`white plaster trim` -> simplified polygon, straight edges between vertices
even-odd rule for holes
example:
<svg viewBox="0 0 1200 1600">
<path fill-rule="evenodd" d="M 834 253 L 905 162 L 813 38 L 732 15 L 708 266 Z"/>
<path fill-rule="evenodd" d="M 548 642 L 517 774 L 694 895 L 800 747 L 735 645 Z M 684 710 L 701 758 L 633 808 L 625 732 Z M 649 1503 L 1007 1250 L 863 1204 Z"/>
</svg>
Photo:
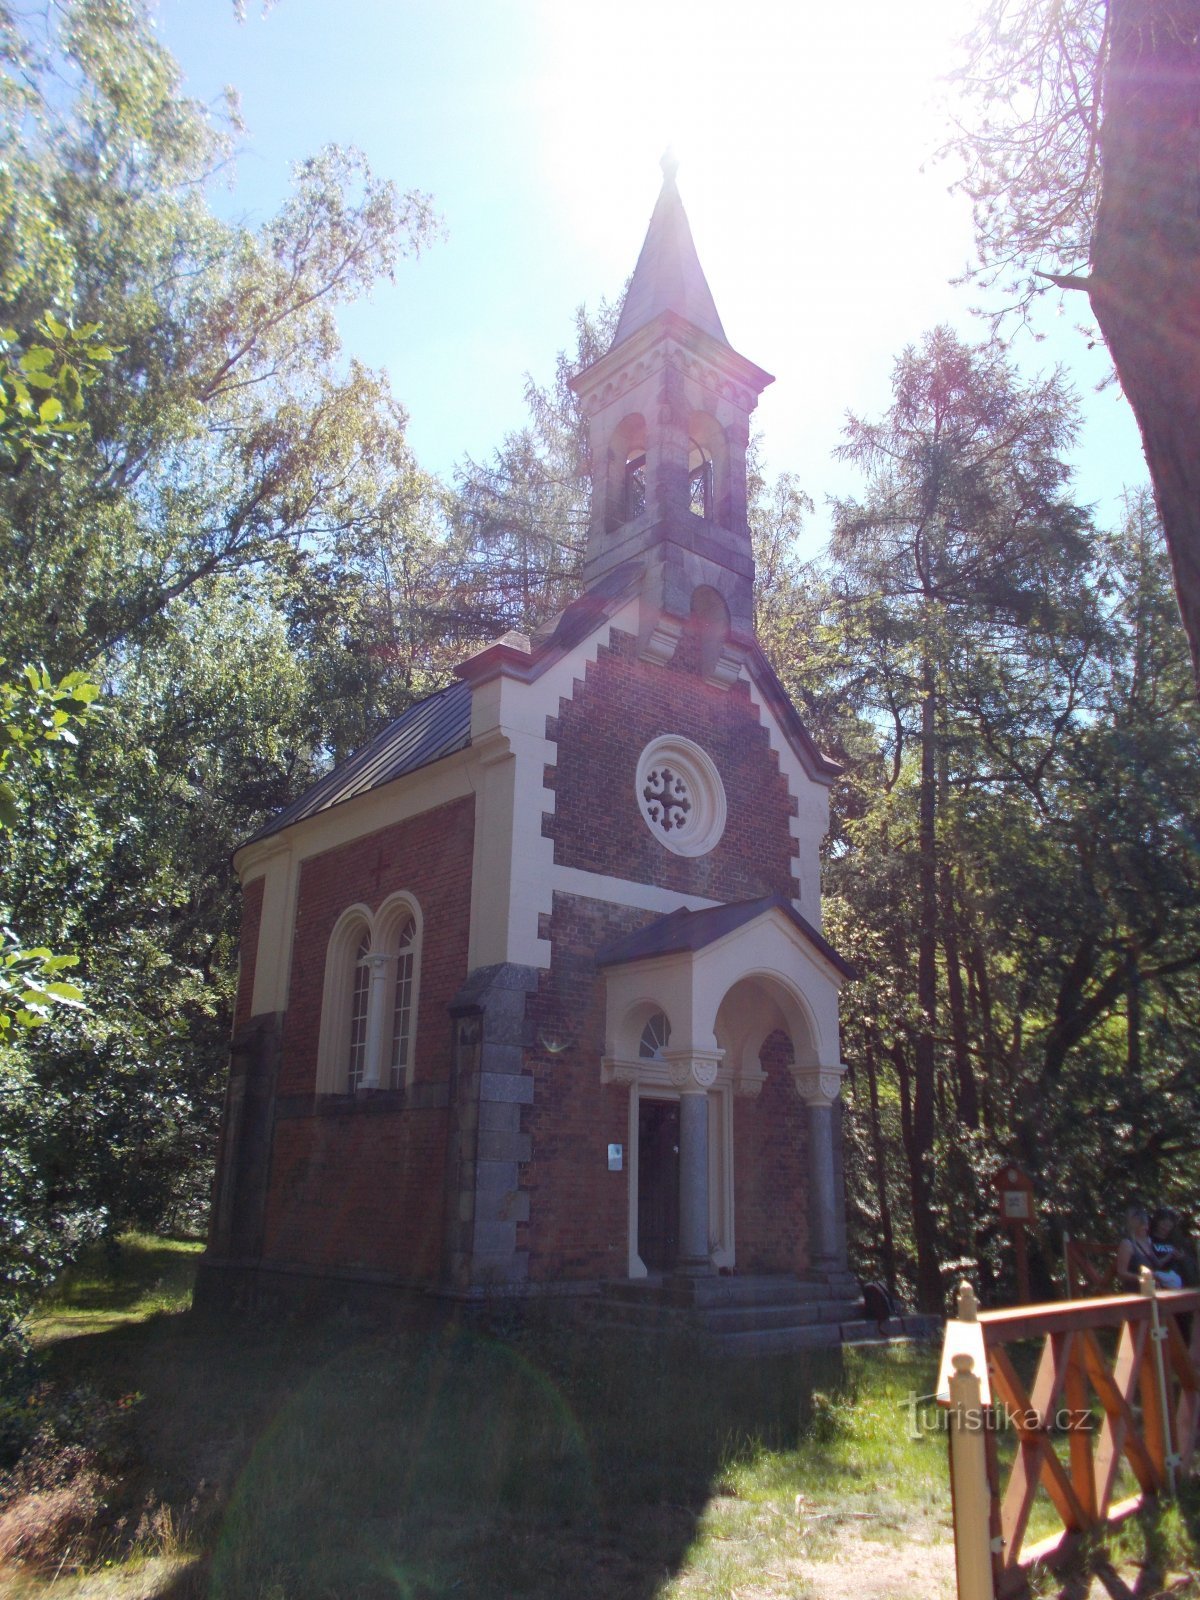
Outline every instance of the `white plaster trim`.
<svg viewBox="0 0 1200 1600">
<path fill-rule="evenodd" d="M 346 1063 L 344 1059 L 348 1045 L 352 980 L 357 950 L 363 932 L 371 933 L 372 913 L 366 905 L 356 902 L 341 913 L 330 935 L 326 952 L 319 1031 L 316 1082 L 316 1093 L 333 1093 L 345 1090 Z"/>
<path fill-rule="evenodd" d="M 532 682 L 500 676 L 476 687 L 472 697 L 472 746 L 485 753 L 477 799 L 469 968 L 507 962 L 547 969 L 551 959 L 550 940 L 539 937 L 539 918 L 552 912 L 555 877 L 554 842 L 542 834 L 543 815 L 555 812 L 555 793 L 544 786 L 545 768 L 557 764 L 557 745 L 545 736 L 546 718 L 558 716 L 561 701 L 573 699 L 577 685 L 614 630 L 637 634 L 638 605 L 636 596 Z"/>
<path fill-rule="evenodd" d="M 253 880 L 261 863 L 285 849 L 295 863 L 384 829 L 452 801 L 472 795 L 476 789 L 472 769 L 477 763 L 476 751 L 465 749 L 310 817 L 291 824 L 283 833 L 241 847 L 234 854 L 234 864 L 243 884 Z"/>
<path fill-rule="evenodd" d="M 297 869 L 292 850 L 276 841 L 274 849 L 260 857 L 256 865 L 261 867 L 249 881 L 260 876 L 264 879 L 263 895 L 250 1010 L 252 1016 L 284 1011 L 287 1006 L 295 912 Z"/>
<path fill-rule="evenodd" d="M 793 865 L 797 892 L 795 902 L 808 921 L 820 932 L 821 925 L 819 849 L 829 825 L 829 792 L 827 786 L 815 782 L 809 777 L 769 705 L 761 694 L 748 668 L 743 668 L 742 676 L 749 688 L 751 700 L 758 710 L 762 724 L 767 730 L 770 747 L 777 755 L 781 771 L 787 779 L 789 793 L 798 803 L 797 815 L 788 819 L 791 838 L 799 842 Z"/>
<path fill-rule="evenodd" d="M 601 874 L 555 863 L 551 881 L 552 891 L 634 908 L 667 913 L 680 909 L 701 910 L 712 908 L 724 902 Z"/>
</svg>

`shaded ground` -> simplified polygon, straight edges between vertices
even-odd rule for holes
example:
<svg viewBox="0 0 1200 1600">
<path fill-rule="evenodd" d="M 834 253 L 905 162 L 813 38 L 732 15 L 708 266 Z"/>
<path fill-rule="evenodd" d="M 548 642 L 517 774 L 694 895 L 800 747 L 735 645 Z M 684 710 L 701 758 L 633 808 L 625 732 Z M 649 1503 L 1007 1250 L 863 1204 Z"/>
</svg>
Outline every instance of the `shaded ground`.
<svg viewBox="0 0 1200 1600">
<path fill-rule="evenodd" d="M 184 1312 L 191 1261 L 182 1248 L 144 1240 L 131 1245 L 116 1278 L 97 1267 L 68 1284 L 39 1327 L 57 1386 L 37 1403 L 65 1416 L 56 1443 L 63 1470 L 12 1494 L 0 1520 L 0 1547 L 30 1558 L 3 1569 L 3 1592 L 39 1600 L 340 1600 L 437 1600 L 440 1596 L 694 1600 L 796 1596 L 827 1600 L 946 1600 L 954 1591 L 944 1437 L 912 1429 L 911 1398 L 930 1389 L 936 1353 L 911 1346 L 756 1362 L 716 1362 L 680 1340 L 631 1344 L 550 1323 L 500 1331 L 466 1326 L 382 1336 L 351 1323 L 223 1325 Z M 1129 1534 L 1122 1580 L 1139 1598 L 1164 1591 L 1128 1563 L 1151 1547 L 1159 1573 L 1180 1573 L 1200 1519 L 1172 1511 L 1149 1533 Z"/>
</svg>

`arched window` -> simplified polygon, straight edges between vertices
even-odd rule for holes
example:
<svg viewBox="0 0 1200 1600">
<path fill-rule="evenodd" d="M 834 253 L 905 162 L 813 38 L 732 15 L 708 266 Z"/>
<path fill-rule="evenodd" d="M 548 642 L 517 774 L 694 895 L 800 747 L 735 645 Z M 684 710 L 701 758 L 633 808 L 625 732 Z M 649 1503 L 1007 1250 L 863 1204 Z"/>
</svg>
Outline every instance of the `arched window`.
<svg viewBox="0 0 1200 1600">
<path fill-rule="evenodd" d="M 367 1062 L 367 1036 L 370 982 L 370 937 L 364 932 L 357 951 L 353 968 L 349 1026 L 346 1084 L 347 1092 L 354 1092 L 362 1084 Z"/>
<path fill-rule="evenodd" d="M 607 447 L 604 498 L 604 520 L 606 531 L 612 533 L 625 524 L 641 516 L 646 507 L 647 487 L 647 436 L 645 420 L 640 414 L 634 413 L 623 418 L 614 430 Z"/>
<path fill-rule="evenodd" d="M 713 461 L 708 451 L 693 438 L 689 442 L 689 509 L 693 514 L 706 518 L 713 517 Z"/>
<path fill-rule="evenodd" d="M 652 1014 L 646 1022 L 641 1034 L 639 1045 L 639 1056 L 643 1059 L 660 1059 L 662 1052 L 669 1042 L 671 1029 L 669 1021 L 664 1012 L 659 1011 Z"/>
<path fill-rule="evenodd" d="M 410 914 L 398 930 L 394 998 L 392 1014 L 390 1078 L 391 1088 L 403 1087 L 412 1063 L 413 1047 L 417 926 L 415 917 Z"/>
<path fill-rule="evenodd" d="M 361 906 L 352 907 L 338 920 L 328 946 L 318 1052 L 317 1088 L 319 1093 L 352 1094 L 362 1090 L 403 1088 L 411 1076 L 415 1057 L 421 926 L 420 908 L 409 895 L 392 896 L 375 914 Z"/>
<path fill-rule="evenodd" d="M 689 443 L 688 476 L 689 510 L 696 515 L 728 526 L 730 485 L 728 441 L 714 416 L 707 412 L 694 411 L 689 418 Z"/>
<path fill-rule="evenodd" d="M 644 512 L 646 505 L 646 456 L 644 450 L 640 449 L 630 453 L 626 460 L 624 474 L 622 521 L 632 521 Z"/>
</svg>

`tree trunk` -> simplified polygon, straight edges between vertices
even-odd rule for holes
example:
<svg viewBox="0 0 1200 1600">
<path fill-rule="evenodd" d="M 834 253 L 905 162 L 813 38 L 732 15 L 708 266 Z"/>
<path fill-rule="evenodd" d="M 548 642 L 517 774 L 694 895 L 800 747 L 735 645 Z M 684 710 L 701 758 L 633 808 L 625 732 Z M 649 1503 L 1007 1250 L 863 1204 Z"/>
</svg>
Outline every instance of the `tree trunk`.
<svg viewBox="0 0 1200 1600">
<path fill-rule="evenodd" d="M 1200 690 L 1200 150 L 1200 0 L 1109 0 L 1109 55 L 1104 84 L 1104 115 L 1100 133 L 1102 186 L 1091 248 L 1090 300 L 1138 425 L 1172 562 L 1175 587 Z"/>
<path fill-rule="evenodd" d="M 880 1112 L 876 1057 L 873 1040 L 868 1036 L 865 1042 L 864 1060 L 868 1081 L 870 1130 L 878 1207 L 880 1219 L 880 1260 L 890 1291 L 894 1294 L 898 1291 L 894 1236 L 887 1187 L 886 1149 Z"/>
<path fill-rule="evenodd" d="M 932 1206 L 932 1157 L 935 1128 L 935 1037 L 937 1009 L 936 701 L 936 681 L 933 661 L 927 656 L 922 669 L 922 723 L 919 810 L 919 907 L 917 996 L 922 1018 L 914 1048 L 913 1135 L 910 1156 L 917 1262 L 918 1293 L 922 1310 L 939 1311 L 943 1303 L 936 1229 Z"/>
<path fill-rule="evenodd" d="M 979 1104 L 970 1044 L 964 981 L 958 941 L 958 916 L 953 874 L 949 862 L 942 858 L 937 868 L 940 901 L 938 923 L 945 966 L 956 1089 L 956 1112 L 959 1123 L 973 1131 L 979 1127 Z M 938 781 L 937 804 L 944 820 L 948 813 L 949 778 L 947 757 L 943 748 L 938 753 Z"/>
</svg>

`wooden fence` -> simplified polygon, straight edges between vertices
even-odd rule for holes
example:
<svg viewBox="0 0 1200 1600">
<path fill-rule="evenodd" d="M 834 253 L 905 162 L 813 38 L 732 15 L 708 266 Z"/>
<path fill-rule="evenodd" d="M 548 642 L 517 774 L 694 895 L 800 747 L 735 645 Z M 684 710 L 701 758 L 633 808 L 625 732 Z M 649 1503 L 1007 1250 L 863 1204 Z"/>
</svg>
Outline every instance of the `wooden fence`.
<svg viewBox="0 0 1200 1600">
<path fill-rule="evenodd" d="M 959 1288 L 957 1318 L 947 1323 L 938 1388 L 938 1402 L 947 1408 L 959 1600 L 1003 1600 L 1026 1591 L 1029 1568 L 1036 1562 L 1053 1564 L 1068 1554 L 1080 1535 L 1126 1517 L 1156 1495 L 1173 1494 L 1178 1478 L 1192 1470 L 1200 1421 L 1200 1290 L 1158 1291 L 1144 1268 L 1140 1293 L 979 1312 L 969 1284 Z M 1027 1547 L 1026 1532 L 1039 1495 L 1047 1495 L 1062 1525 L 1060 1532 Z M 1122 1463 L 1126 1464 L 1137 1491 L 1117 1500 Z M 1030 1380 L 1022 1376 L 1030 1363 L 1011 1347 L 1032 1341 L 1035 1359 Z M 1002 1462 L 1001 1438 L 1008 1433 L 1015 1444 L 1010 1463 Z"/>
</svg>

